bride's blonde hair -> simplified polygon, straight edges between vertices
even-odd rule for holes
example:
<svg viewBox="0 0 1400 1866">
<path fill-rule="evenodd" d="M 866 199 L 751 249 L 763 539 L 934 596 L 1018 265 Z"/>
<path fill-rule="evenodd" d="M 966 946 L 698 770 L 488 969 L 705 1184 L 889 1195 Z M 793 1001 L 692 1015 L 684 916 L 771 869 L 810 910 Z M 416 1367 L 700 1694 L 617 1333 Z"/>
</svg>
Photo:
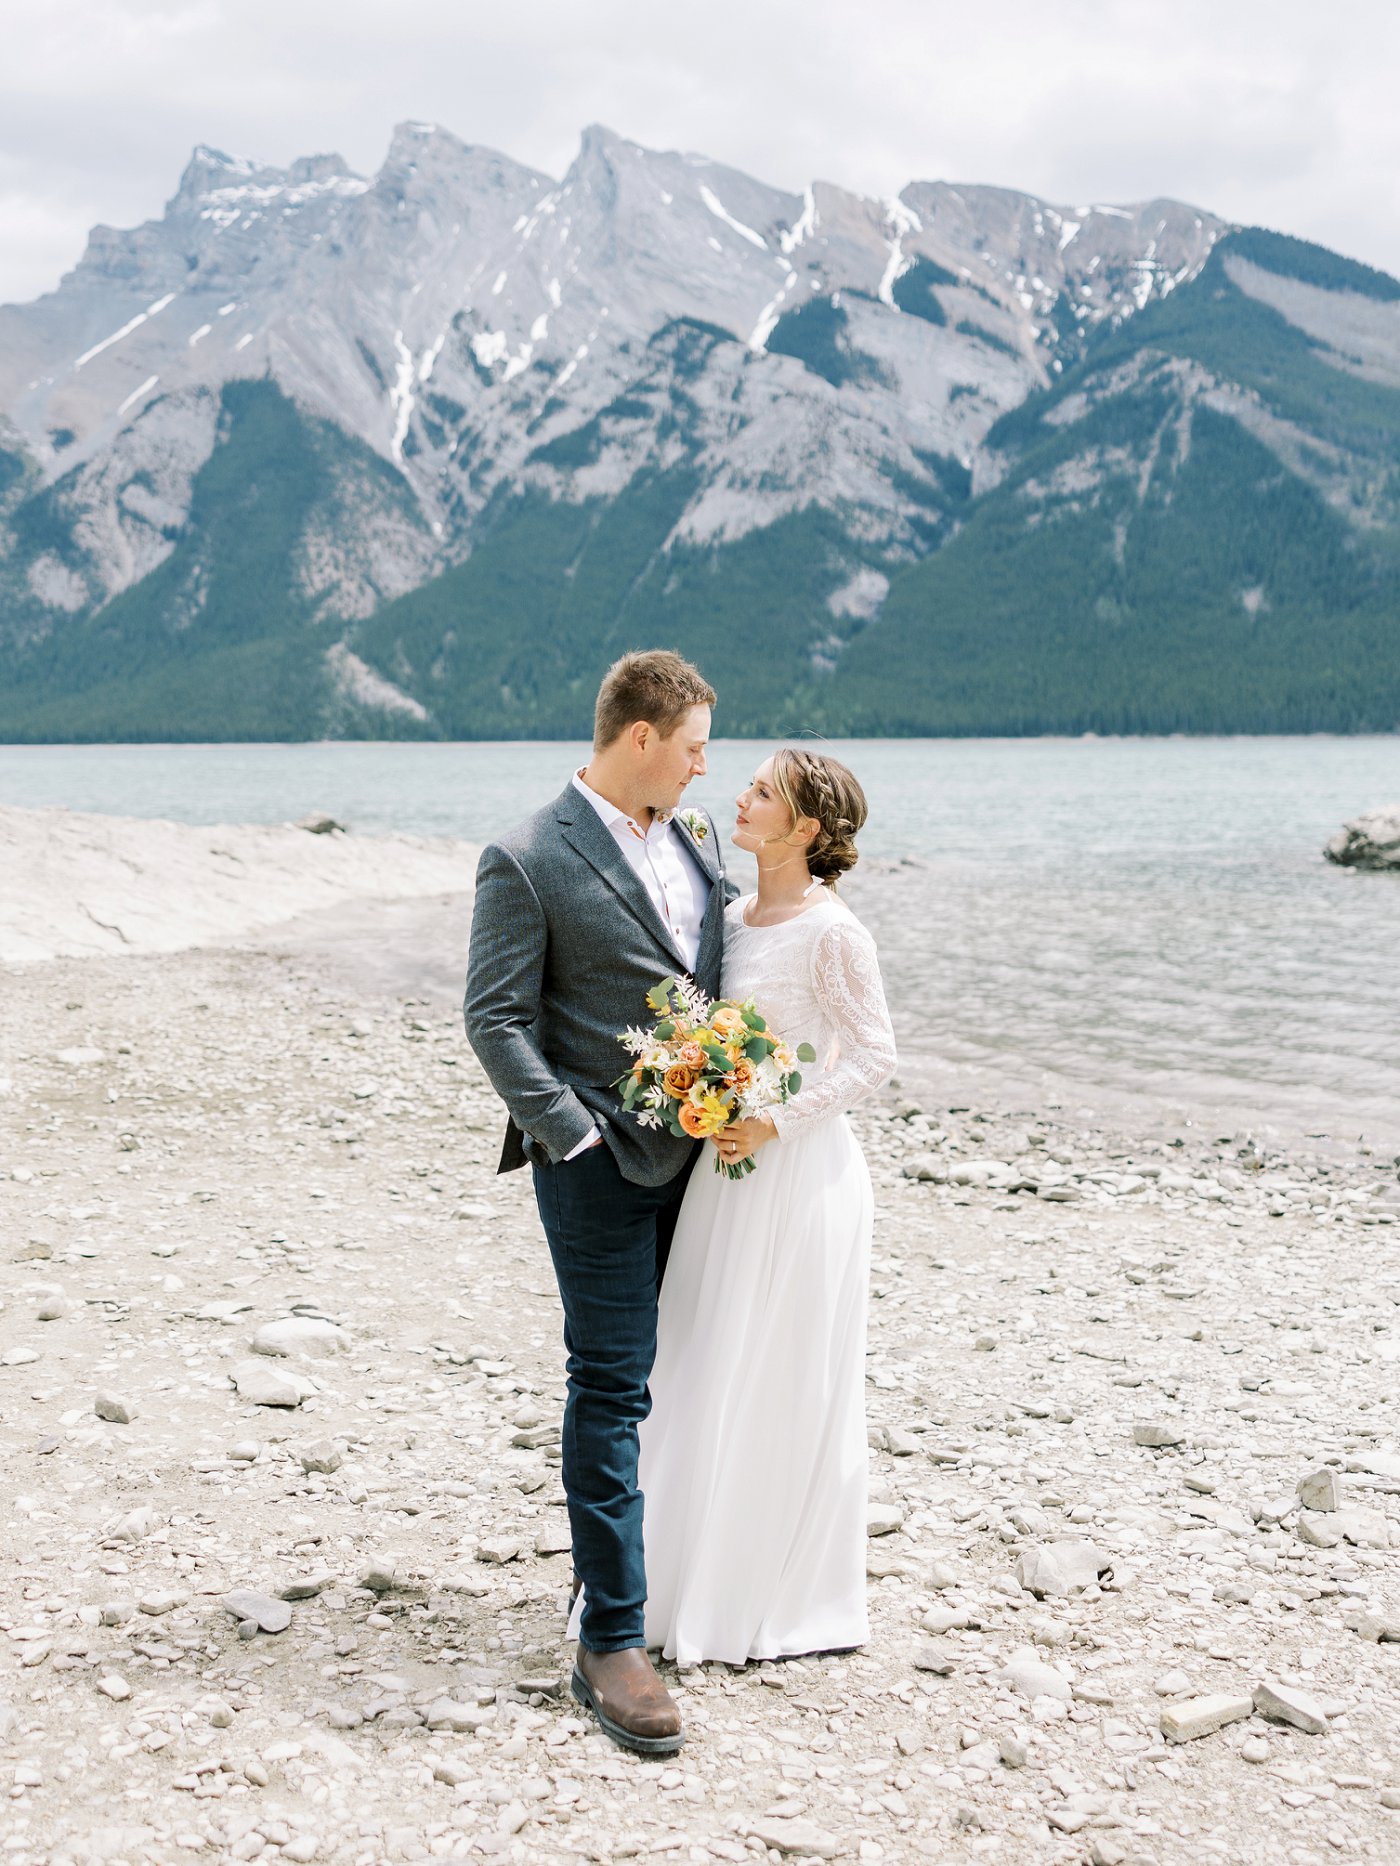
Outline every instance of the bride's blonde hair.
<svg viewBox="0 0 1400 1866">
<path fill-rule="evenodd" d="M 815 820 L 820 827 L 806 857 L 811 876 L 832 888 L 840 876 L 853 868 L 859 858 L 855 838 L 867 819 L 868 809 L 864 791 L 852 772 L 835 757 L 795 747 L 779 747 L 773 755 L 773 787 L 790 812 L 794 823 L 804 817 Z"/>
</svg>

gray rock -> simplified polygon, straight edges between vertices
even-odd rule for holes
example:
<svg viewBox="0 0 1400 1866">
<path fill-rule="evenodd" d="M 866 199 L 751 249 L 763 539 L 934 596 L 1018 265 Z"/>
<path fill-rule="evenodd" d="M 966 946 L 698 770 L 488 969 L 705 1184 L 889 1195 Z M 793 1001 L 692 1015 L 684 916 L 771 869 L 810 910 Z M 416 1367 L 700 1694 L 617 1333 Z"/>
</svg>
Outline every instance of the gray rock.
<svg viewBox="0 0 1400 1866">
<path fill-rule="evenodd" d="M 1008 1732 L 1001 1735 L 998 1745 L 1001 1762 L 1008 1768 L 1021 1769 L 1029 1766 L 1031 1755 L 1030 1747 L 1023 1738 L 1013 1733 Z"/>
<path fill-rule="evenodd" d="M 1074 1693 L 1072 1683 L 1064 1675 L 1041 1659 L 1034 1647 L 1024 1647 L 1013 1650 L 997 1679 L 1030 1700 L 1040 1697 L 1050 1697 L 1066 1703 L 1073 1701 Z"/>
<path fill-rule="evenodd" d="M 518 1559 L 525 1553 L 524 1544 L 517 1538 L 506 1536 L 485 1536 L 477 1544 L 477 1560 L 488 1563 L 505 1564 Z"/>
<path fill-rule="evenodd" d="M 360 1588 L 379 1594 L 395 1591 L 403 1585 L 397 1564 L 390 1560 L 376 1559 L 362 1572 L 357 1583 Z"/>
<path fill-rule="evenodd" d="M 1379 1798 L 1381 1807 L 1391 1810 L 1400 1810 L 1400 1786 L 1382 1788 Z"/>
<path fill-rule="evenodd" d="M 109 1392 L 102 1392 L 95 1397 L 94 1410 L 97 1417 L 111 1423 L 128 1424 L 132 1422 L 135 1416 L 135 1408 L 127 1401 Z"/>
<path fill-rule="evenodd" d="M 537 1530 L 534 1547 L 536 1554 L 542 1557 L 571 1553 L 572 1547 L 572 1534 L 567 1518 L 553 1522 L 548 1522 Z"/>
<path fill-rule="evenodd" d="M 1375 871 L 1400 871 L 1400 803 L 1373 811 L 1347 822 L 1325 845 L 1324 853 L 1328 861 L 1343 866 Z"/>
<path fill-rule="evenodd" d="M 748 1828 L 750 1836 L 764 1846 L 785 1854 L 828 1860 L 837 1858 L 844 1849 L 835 1835 L 806 1819 L 769 1817 Z"/>
<path fill-rule="evenodd" d="M 313 1598 L 335 1585 L 338 1577 L 333 1570 L 323 1569 L 306 1576 L 296 1578 L 279 1589 L 279 1599 L 290 1602 Z"/>
<path fill-rule="evenodd" d="M 1164 1420 L 1146 1420 L 1136 1422 L 1133 1427 L 1133 1441 L 1136 1445 L 1152 1448 L 1169 1448 L 1184 1442 L 1185 1432 L 1180 1426 Z"/>
<path fill-rule="evenodd" d="M 254 1589 L 235 1589 L 222 1596 L 222 1604 L 229 1613 L 241 1623 L 253 1622 L 259 1630 L 271 1634 L 280 1634 L 291 1624 L 292 1610 L 288 1603 Z"/>
<path fill-rule="evenodd" d="M 869 1536 L 875 1537 L 893 1533 L 902 1527 L 905 1519 L 904 1512 L 900 1505 L 884 1502 L 871 1502 L 867 1510 L 867 1531 Z"/>
<path fill-rule="evenodd" d="M 1017 1563 L 1017 1575 L 1022 1587 L 1040 1598 L 1072 1598 L 1112 1574 L 1112 1563 L 1109 1557 L 1088 1541 L 1066 1539 L 1032 1547 L 1021 1554 Z"/>
<path fill-rule="evenodd" d="M 425 1721 L 430 1729 L 444 1729 L 460 1733 L 471 1732 L 484 1727 L 495 1719 L 495 1708 L 466 1704 L 445 1696 L 431 1703 L 425 1713 Z"/>
<path fill-rule="evenodd" d="M 1391 1528 L 1387 1517 L 1378 1510 L 1363 1508 L 1346 1508 L 1336 1511 L 1330 1518 L 1348 1542 L 1360 1547 L 1382 1549 L 1390 1547 L 1392 1540 Z"/>
<path fill-rule="evenodd" d="M 265 1359 L 242 1361 L 232 1369 L 230 1375 L 240 1398 L 257 1405 L 294 1409 L 318 1391 L 314 1382 L 290 1369 L 272 1367 Z"/>
<path fill-rule="evenodd" d="M 1340 1474 L 1333 1467 L 1324 1465 L 1304 1474 L 1298 1481 L 1297 1494 L 1303 1507 L 1310 1511 L 1329 1512 L 1340 1510 L 1342 1503 L 1342 1487 Z"/>
<path fill-rule="evenodd" d="M 343 1453 L 331 1440 L 323 1439 L 301 1449 L 297 1456 L 304 1472 L 308 1474 L 332 1474 L 339 1470 L 343 1461 Z"/>
<path fill-rule="evenodd" d="M 296 827 L 315 835 L 346 834 L 345 826 L 327 812 L 317 810 L 309 813 L 297 823 Z"/>
<path fill-rule="evenodd" d="M 266 1356 L 311 1359 L 326 1359 L 350 1351 L 350 1338 L 336 1325 L 321 1318 L 306 1316 L 288 1316 L 265 1324 L 255 1332 L 250 1345 L 255 1353 Z"/>
<path fill-rule="evenodd" d="M 933 1641 L 925 1641 L 915 1646 L 912 1655 L 912 1663 L 915 1669 L 939 1676 L 948 1676 L 955 1670 L 955 1661 L 943 1646 Z"/>
<path fill-rule="evenodd" d="M 1373 1642 L 1400 1642 L 1400 1615 L 1363 1611 L 1355 1618 L 1354 1629 L 1361 1638 Z"/>
<path fill-rule="evenodd" d="M 1342 1531 L 1330 1514 L 1314 1513 L 1304 1510 L 1299 1513 L 1296 1525 L 1296 1532 L 1300 1540 L 1311 1546 L 1322 1548 L 1336 1547 L 1342 1540 Z"/>
<path fill-rule="evenodd" d="M 1195 1740 L 1216 1732 L 1230 1723 L 1247 1719 L 1254 1711 L 1253 1697 L 1233 1694 L 1210 1694 L 1163 1707 L 1160 1716 L 1160 1730 L 1168 1742 L 1179 1743 Z"/>
<path fill-rule="evenodd" d="M 913 1157 L 905 1162 L 901 1170 L 903 1177 L 919 1182 L 928 1183 L 946 1183 L 949 1175 L 947 1166 L 932 1154 L 924 1154 Z"/>
<path fill-rule="evenodd" d="M 1328 1719 L 1319 1701 L 1306 1692 L 1267 1679 L 1256 1687 L 1253 1696 L 1253 1708 L 1272 1721 L 1285 1723 L 1308 1734 L 1325 1734 L 1329 1726 Z"/>
</svg>

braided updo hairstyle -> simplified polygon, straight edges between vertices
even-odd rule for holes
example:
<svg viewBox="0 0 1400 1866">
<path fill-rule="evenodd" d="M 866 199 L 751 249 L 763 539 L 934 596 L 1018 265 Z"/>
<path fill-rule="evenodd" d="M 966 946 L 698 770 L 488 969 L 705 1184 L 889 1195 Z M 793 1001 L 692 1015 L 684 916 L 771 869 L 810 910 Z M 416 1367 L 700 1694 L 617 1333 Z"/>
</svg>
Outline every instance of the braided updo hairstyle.
<svg viewBox="0 0 1400 1866">
<path fill-rule="evenodd" d="M 803 748 L 781 747 L 773 755 L 773 785 L 796 821 L 803 817 L 815 820 L 820 827 L 806 855 L 812 877 L 833 888 L 839 877 L 855 866 L 858 856 L 855 839 L 868 815 L 865 793 L 852 772 L 835 758 Z"/>
</svg>

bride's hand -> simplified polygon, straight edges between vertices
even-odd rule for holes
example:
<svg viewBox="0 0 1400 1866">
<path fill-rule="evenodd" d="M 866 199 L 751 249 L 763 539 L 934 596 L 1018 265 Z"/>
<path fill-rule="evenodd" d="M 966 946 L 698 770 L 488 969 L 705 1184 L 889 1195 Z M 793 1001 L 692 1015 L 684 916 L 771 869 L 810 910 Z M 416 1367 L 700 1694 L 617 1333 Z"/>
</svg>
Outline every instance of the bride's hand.
<svg viewBox="0 0 1400 1866">
<path fill-rule="evenodd" d="M 757 1117 L 732 1123 L 712 1139 L 726 1165 L 734 1165 L 756 1153 L 761 1146 L 777 1138 L 777 1128 L 770 1115 L 765 1114 Z"/>
</svg>

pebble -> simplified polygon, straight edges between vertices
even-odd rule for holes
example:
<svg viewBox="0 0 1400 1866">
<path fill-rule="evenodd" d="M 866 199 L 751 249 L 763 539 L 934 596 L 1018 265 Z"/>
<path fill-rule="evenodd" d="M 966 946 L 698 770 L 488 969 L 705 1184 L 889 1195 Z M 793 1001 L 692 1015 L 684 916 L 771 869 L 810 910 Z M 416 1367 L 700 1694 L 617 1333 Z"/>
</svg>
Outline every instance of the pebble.
<svg viewBox="0 0 1400 1866">
<path fill-rule="evenodd" d="M 1328 1717 L 1317 1699 L 1305 1692 L 1278 1682 L 1266 1680 L 1257 1685 L 1253 1695 L 1253 1705 L 1259 1714 L 1273 1721 L 1285 1723 L 1307 1734 L 1325 1734 L 1329 1726 Z"/>
<path fill-rule="evenodd" d="M 1400 1786 L 1383 1788 L 1380 1792 L 1379 1800 L 1382 1807 L 1393 1810 L 1400 1810 Z"/>
<path fill-rule="evenodd" d="M 949 1676 L 955 1670 L 955 1661 L 944 1647 L 930 1640 L 914 1646 L 910 1661 L 916 1670 L 940 1676 Z"/>
<path fill-rule="evenodd" d="M 1013 1651 L 998 1675 L 1000 1681 L 1030 1700 L 1047 1697 L 1067 1703 L 1074 1699 L 1073 1684 L 1058 1670 L 1044 1662 L 1033 1647 L 1022 1647 Z"/>
<path fill-rule="evenodd" d="M 807 1819 L 799 1818 L 770 1818 L 749 1827 L 748 1834 L 762 1845 L 785 1855 L 795 1855 L 805 1859 L 831 1860 L 838 1857 L 843 1849 L 836 1836 Z"/>
<path fill-rule="evenodd" d="M 1267 1741 L 1262 1735 L 1252 1734 L 1245 1739 L 1241 1746 L 1241 1757 L 1252 1764 L 1261 1764 L 1268 1761 L 1271 1752 Z"/>
<path fill-rule="evenodd" d="M 1253 1714 L 1254 1704 L 1252 1696 L 1213 1694 L 1200 1696 L 1164 1707 L 1159 1720 L 1161 1732 L 1168 1742 L 1181 1743 L 1198 1739 L 1216 1732 L 1230 1723 L 1244 1720 Z"/>
<path fill-rule="evenodd" d="M 186 1603 L 188 1596 L 182 1593 L 169 1591 L 158 1591 L 142 1595 L 138 1601 L 139 1610 L 147 1616 L 160 1617 L 173 1611 Z"/>
<path fill-rule="evenodd" d="M 534 1545 L 536 1554 L 542 1557 L 571 1553 L 572 1547 L 572 1534 L 568 1521 L 564 1520 L 544 1525 L 537 1531 Z"/>
<path fill-rule="evenodd" d="M 338 1577 L 333 1570 L 323 1569 L 287 1582 L 279 1591 L 279 1597 L 282 1601 L 291 1602 L 314 1598 L 336 1584 Z"/>
<path fill-rule="evenodd" d="M 1178 1426 L 1163 1420 L 1141 1420 L 1133 1425 L 1133 1441 L 1136 1445 L 1152 1448 L 1170 1448 L 1182 1443 L 1185 1435 L 1183 1429 Z"/>
<path fill-rule="evenodd" d="M 327 1438 L 302 1447 L 297 1456 L 304 1473 L 330 1475 L 341 1469 L 343 1461 L 342 1450 Z"/>
<path fill-rule="evenodd" d="M 378 1559 L 370 1563 L 361 1573 L 357 1585 L 361 1588 L 377 1594 L 392 1592 L 402 1585 L 397 1563 L 387 1559 Z"/>
<path fill-rule="evenodd" d="M 318 1390 L 313 1382 L 292 1370 L 273 1367 L 264 1359 L 241 1362 L 233 1368 L 230 1375 L 240 1398 L 254 1404 L 271 1407 L 294 1409 Z"/>
<path fill-rule="evenodd" d="M 899 1505 L 877 1501 L 869 1503 L 867 1511 L 867 1534 L 874 1537 L 890 1534 L 902 1528 L 905 1518 L 904 1511 Z"/>
<path fill-rule="evenodd" d="M 119 1702 L 129 1699 L 131 1695 L 131 1688 L 127 1681 L 115 1674 L 106 1674 L 99 1679 L 97 1689 L 111 1699 Z"/>
<path fill-rule="evenodd" d="M 265 1356 L 324 1359 L 349 1352 L 352 1344 L 349 1337 L 339 1327 L 324 1319 L 306 1316 L 291 1316 L 267 1323 L 256 1331 L 250 1343 L 253 1352 Z"/>
<path fill-rule="evenodd" d="M 488 1536 L 480 1539 L 477 1548 L 477 1560 L 491 1564 L 505 1564 L 519 1559 L 525 1553 L 525 1546 L 518 1538 L 510 1536 Z"/>
<path fill-rule="evenodd" d="M 1332 1466 L 1322 1466 L 1307 1473 L 1298 1480 L 1297 1495 L 1304 1508 L 1311 1511 L 1332 1512 L 1342 1508 L 1342 1487 L 1341 1476 Z"/>
<path fill-rule="evenodd" d="M 94 1403 L 94 1412 L 98 1418 L 111 1423 L 130 1424 L 135 1416 L 135 1409 L 125 1400 L 109 1392 L 100 1392 L 96 1397 Z"/>
<path fill-rule="evenodd" d="M 1023 1588 L 1040 1598 L 1050 1597 L 1069 1598 L 1081 1594 L 1086 1587 L 1096 1584 L 1111 1571 L 1111 1559 L 1093 1544 L 1086 1541 L 1067 1539 L 1036 1546 L 1023 1552 L 1018 1559 L 1017 1576 Z"/>
<path fill-rule="evenodd" d="M 222 1605 L 241 1625 L 251 1623 L 257 1629 L 269 1634 L 278 1634 L 286 1630 L 292 1620 L 292 1609 L 288 1603 L 256 1590 L 241 1588 L 226 1593 L 222 1598 Z"/>
</svg>

